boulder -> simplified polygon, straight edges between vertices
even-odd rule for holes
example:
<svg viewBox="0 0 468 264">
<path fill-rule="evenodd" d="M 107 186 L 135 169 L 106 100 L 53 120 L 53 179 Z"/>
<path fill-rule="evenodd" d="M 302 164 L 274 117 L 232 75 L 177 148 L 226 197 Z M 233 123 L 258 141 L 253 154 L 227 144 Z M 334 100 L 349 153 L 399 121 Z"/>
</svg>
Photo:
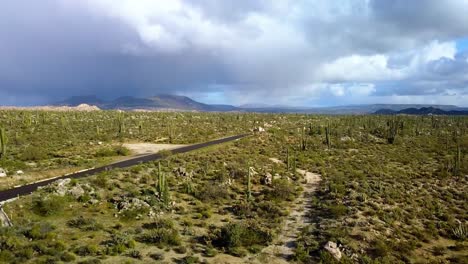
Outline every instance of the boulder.
<svg viewBox="0 0 468 264">
<path fill-rule="evenodd" d="M 193 176 L 193 172 L 187 172 L 187 170 L 186 169 L 182 167 L 179 167 L 173 170 L 173 171 L 176 176 L 181 177 L 186 177 L 191 178 Z"/>
<path fill-rule="evenodd" d="M 266 130 L 262 127 L 257 127 L 253 129 L 253 132 L 265 132 Z"/>
<path fill-rule="evenodd" d="M 16 171 L 16 175 L 22 175 L 25 173 L 21 170 L 17 170 L 19 171 Z"/>
<path fill-rule="evenodd" d="M 85 191 L 81 186 L 82 185 L 77 185 L 73 186 L 73 187 L 69 189 L 68 193 L 76 199 L 77 199 L 82 196 L 84 195 Z"/>
<path fill-rule="evenodd" d="M 324 247 L 324 249 L 330 253 L 336 260 L 340 261 L 341 257 L 342 259 L 342 255 L 341 251 L 338 247 L 338 245 L 334 242 L 328 241 Z"/>
<path fill-rule="evenodd" d="M 71 179 L 67 178 L 69 179 L 61 179 L 56 181 L 56 184 L 55 191 L 58 195 L 63 196 L 67 194 L 68 190 L 68 189 L 67 185 L 70 183 Z"/>
<path fill-rule="evenodd" d="M 6 171 L 2 168 L 0 168 L 0 177 L 6 177 L 7 175 Z"/>
<path fill-rule="evenodd" d="M 264 177 L 262 179 L 262 184 L 266 185 L 270 185 L 272 184 L 273 176 L 272 177 L 271 173 L 266 173 Z"/>
</svg>

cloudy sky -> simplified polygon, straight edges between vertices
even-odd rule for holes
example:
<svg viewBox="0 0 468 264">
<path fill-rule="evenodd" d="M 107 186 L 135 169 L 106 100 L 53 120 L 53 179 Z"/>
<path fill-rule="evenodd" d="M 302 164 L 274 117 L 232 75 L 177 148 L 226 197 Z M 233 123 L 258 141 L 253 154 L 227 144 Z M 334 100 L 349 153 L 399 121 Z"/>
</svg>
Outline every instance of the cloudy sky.
<svg viewBox="0 0 468 264">
<path fill-rule="evenodd" d="M 0 5 L 0 104 L 32 105 L 59 100 L 71 95 L 97 95 L 104 98 L 115 98 L 119 96 L 149 96 L 162 93 L 187 95 L 207 103 L 228 103 L 237 105 L 251 103 L 315 106 L 372 103 L 432 103 L 468 106 L 468 6 L 468 0 L 333 0 L 239 0 L 233 1 L 199 0 L 1 0 Z"/>
</svg>

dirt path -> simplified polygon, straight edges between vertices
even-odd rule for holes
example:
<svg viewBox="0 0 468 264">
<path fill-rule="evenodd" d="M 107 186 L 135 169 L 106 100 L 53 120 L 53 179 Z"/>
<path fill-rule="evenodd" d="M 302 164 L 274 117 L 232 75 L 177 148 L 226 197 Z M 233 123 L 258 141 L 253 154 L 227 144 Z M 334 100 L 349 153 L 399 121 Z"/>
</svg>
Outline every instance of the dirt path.
<svg viewBox="0 0 468 264">
<path fill-rule="evenodd" d="M 162 150 L 171 150 L 186 146 L 188 145 L 165 144 L 144 143 L 126 143 L 122 145 L 129 149 L 132 153 L 137 155 L 144 154 L 156 153 Z"/>
<path fill-rule="evenodd" d="M 318 174 L 299 169 L 297 169 L 297 172 L 302 175 L 304 179 L 302 183 L 301 183 L 304 190 L 300 197 L 296 199 L 289 215 L 284 224 L 283 229 L 274 243 L 261 252 L 276 256 L 276 259 L 272 259 L 270 263 L 286 263 L 294 254 L 295 243 L 301 230 L 308 224 L 307 213 L 309 211 L 313 195 L 316 190 L 322 177 Z M 277 159 L 272 158 L 270 160 L 276 163 L 283 163 Z"/>
</svg>

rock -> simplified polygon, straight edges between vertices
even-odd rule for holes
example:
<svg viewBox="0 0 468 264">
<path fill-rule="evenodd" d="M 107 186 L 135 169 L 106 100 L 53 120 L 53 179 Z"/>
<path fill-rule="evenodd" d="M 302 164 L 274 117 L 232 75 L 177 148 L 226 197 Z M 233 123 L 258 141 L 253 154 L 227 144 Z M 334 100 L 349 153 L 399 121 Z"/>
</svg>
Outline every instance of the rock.
<svg viewBox="0 0 468 264">
<path fill-rule="evenodd" d="M 274 180 L 283 178 L 277 173 L 276 173 L 273 178 Z"/>
<path fill-rule="evenodd" d="M 135 209 L 139 209 L 145 207 L 149 208 L 150 206 L 149 204 L 144 201 L 137 198 L 132 198 L 130 199 L 126 198 L 121 202 L 117 204 L 116 205 L 116 206 L 119 211 L 119 213 L 123 211 L 131 210 Z"/>
<path fill-rule="evenodd" d="M 6 171 L 2 168 L 0 168 L 0 177 L 6 177 L 7 175 Z"/>
<path fill-rule="evenodd" d="M 340 250 L 335 242 L 328 241 L 324 247 L 324 249 L 330 253 L 335 259 L 339 261 L 342 257 L 342 255 L 341 250 Z"/>
<path fill-rule="evenodd" d="M 265 132 L 265 129 L 261 127 L 257 127 L 253 129 L 253 132 Z"/>
<path fill-rule="evenodd" d="M 22 175 L 25 173 L 21 170 L 17 170 L 19 171 L 16 171 L 16 175 Z"/>
<path fill-rule="evenodd" d="M 95 199 L 90 199 L 88 202 L 88 203 L 93 205 L 99 203 L 99 200 Z"/>
<path fill-rule="evenodd" d="M 262 184 L 266 185 L 270 185 L 272 184 L 273 176 L 272 177 L 271 173 L 266 173 L 264 177 L 262 179 Z"/>
<path fill-rule="evenodd" d="M 66 186 L 70 183 L 71 179 L 59 179 L 61 180 L 57 180 L 56 183 L 55 191 L 58 195 L 63 196 L 68 192 L 68 187 Z"/>
<path fill-rule="evenodd" d="M 173 171 L 176 176 L 180 177 L 184 177 L 191 178 L 193 176 L 193 172 L 187 172 L 185 168 L 181 167 L 179 167 L 173 170 Z"/>
<path fill-rule="evenodd" d="M 81 186 L 82 185 L 75 185 L 77 186 L 73 186 L 70 190 L 69 188 L 68 193 L 74 197 L 76 199 L 77 199 L 82 196 L 84 195 L 85 191 Z"/>
</svg>

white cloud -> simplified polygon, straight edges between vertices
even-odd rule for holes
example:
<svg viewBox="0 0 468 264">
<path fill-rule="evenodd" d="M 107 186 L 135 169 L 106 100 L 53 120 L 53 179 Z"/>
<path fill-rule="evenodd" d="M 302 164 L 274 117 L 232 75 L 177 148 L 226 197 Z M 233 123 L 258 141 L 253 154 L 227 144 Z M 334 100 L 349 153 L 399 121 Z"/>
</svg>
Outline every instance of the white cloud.
<svg viewBox="0 0 468 264">
<path fill-rule="evenodd" d="M 240 0 L 232 2 L 209 0 L 45 0 L 37 3 L 26 0 L 7 0 L 0 5 L 0 15 L 5 23 L 0 23 L 0 68 L 4 75 L 30 94 L 35 88 L 40 95 L 51 89 L 62 94 L 72 93 L 62 89 L 69 81 L 76 88 L 83 86 L 84 91 L 98 90 L 99 94 L 129 93 L 149 95 L 159 92 L 194 93 L 213 93 L 213 87 L 223 87 L 223 92 L 236 103 L 263 100 L 306 102 L 313 98 L 326 100 L 353 99 L 381 96 L 411 96 L 424 95 L 441 96 L 449 90 L 452 95 L 468 86 L 468 59 L 458 57 L 455 40 L 468 34 L 468 1 L 449 1 L 423 0 L 419 1 L 341 0 L 333 1 L 311 0 Z M 11 81 L 0 80 L 11 86 Z"/>
</svg>

